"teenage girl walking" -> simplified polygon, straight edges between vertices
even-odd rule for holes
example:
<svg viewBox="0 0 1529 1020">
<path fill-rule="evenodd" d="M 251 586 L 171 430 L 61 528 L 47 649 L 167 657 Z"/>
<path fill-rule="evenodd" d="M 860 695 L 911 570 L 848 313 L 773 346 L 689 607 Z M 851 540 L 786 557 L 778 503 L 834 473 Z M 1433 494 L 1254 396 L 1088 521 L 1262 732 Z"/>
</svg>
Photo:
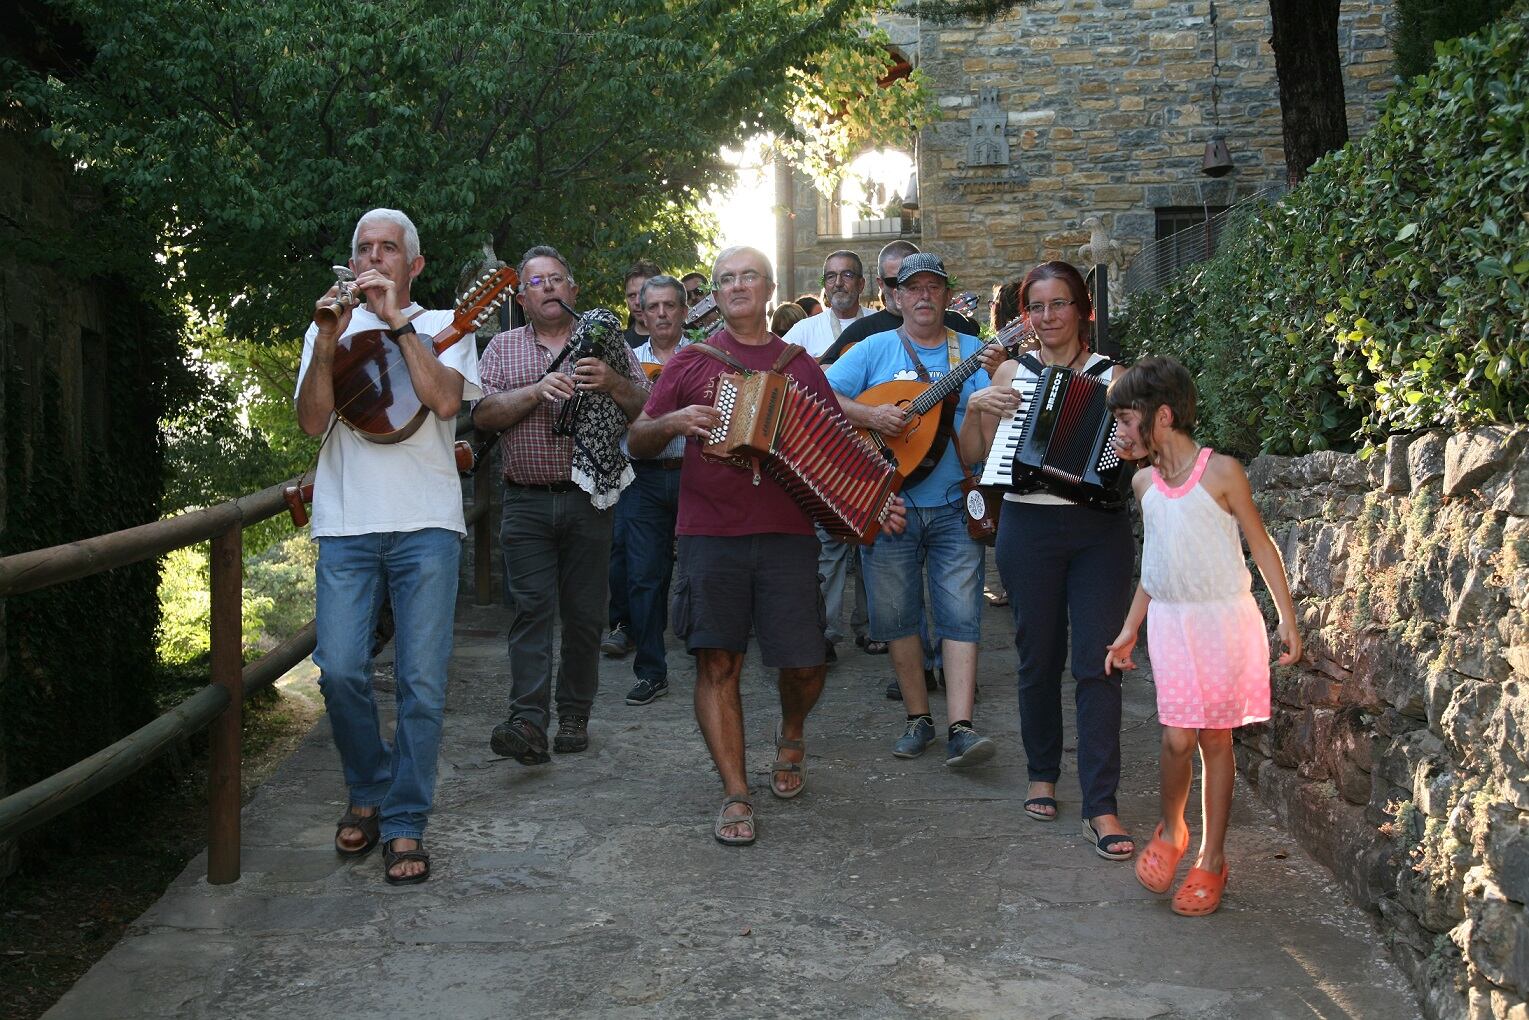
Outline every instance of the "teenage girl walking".
<svg viewBox="0 0 1529 1020">
<path fill-rule="evenodd" d="M 1192 759 L 1197 746 L 1202 760 L 1202 838 L 1196 862 L 1173 896 L 1172 910 L 1187 917 L 1209 914 L 1217 910 L 1228 875 L 1224 847 L 1235 777 L 1232 730 L 1270 716 L 1269 644 L 1263 619 L 1251 593 L 1251 577 L 1243 558 L 1239 528 L 1279 612 L 1278 635 L 1285 648 L 1278 661 L 1286 665 L 1300 658 L 1301 644 L 1283 564 L 1253 502 L 1247 477 L 1237 460 L 1198 445 L 1191 437 L 1196 415 L 1196 391 L 1187 370 L 1173 359 L 1150 357 L 1136 363 L 1113 381 L 1107 398 L 1118 423 L 1122 457 L 1152 462 L 1132 480 L 1146 526 L 1140 583 L 1121 633 L 1107 649 L 1106 670 L 1136 668 L 1131 656 L 1142 620 L 1146 618 L 1162 733 L 1160 822 L 1135 867 L 1139 882 L 1154 893 L 1167 892 L 1189 844 L 1184 814 L 1192 782 Z"/>
</svg>

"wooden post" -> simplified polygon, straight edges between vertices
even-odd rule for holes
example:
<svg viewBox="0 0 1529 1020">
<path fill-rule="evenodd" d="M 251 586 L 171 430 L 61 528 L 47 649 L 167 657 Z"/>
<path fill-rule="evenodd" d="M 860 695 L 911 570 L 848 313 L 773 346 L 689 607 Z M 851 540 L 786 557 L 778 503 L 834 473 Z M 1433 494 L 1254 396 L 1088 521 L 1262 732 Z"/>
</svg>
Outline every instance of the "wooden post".
<svg viewBox="0 0 1529 1020">
<path fill-rule="evenodd" d="M 474 495 L 474 506 L 485 508 L 473 526 L 474 554 L 474 604 L 478 606 L 492 605 L 491 582 L 491 571 L 493 548 L 492 516 L 489 512 L 493 490 L 491 464 L 479 465 L 473 479 Z M 497 443 L 481 455 L 491 461 L 494 455 Z M 481 443 L 487 433 L 475 432 L 474 439 L 475 445 Z"/>
<path fill-rule="evenodd" d="M 240 878 L 241 741 L 243 688 L 242 675 L 242 529 L 237 524 L 211 539 L 211 587 L 210 630 L 212 682 L 226 691 L 230 702 L 210 726 L 208 881 L 213 884 L 229 884 Z"/>
</svg>

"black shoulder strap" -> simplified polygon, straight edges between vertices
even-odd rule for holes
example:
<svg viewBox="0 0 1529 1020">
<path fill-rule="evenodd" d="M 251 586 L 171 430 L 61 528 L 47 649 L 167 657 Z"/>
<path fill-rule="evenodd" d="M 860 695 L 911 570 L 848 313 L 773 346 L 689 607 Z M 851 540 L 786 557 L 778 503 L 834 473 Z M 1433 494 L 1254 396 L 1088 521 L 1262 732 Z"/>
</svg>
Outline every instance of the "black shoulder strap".
<svg viewBox="0 0 1529 1020">
<path fill-rule="evenodd" d="M 1033 353 L 1026 353 L 1019 356 L 1018 362 L 1038 378 L 1044 372 L 1045 366 L 1035 357 Z"/>
<path fill-rule="evenodd" d="M 747 374 L 749 371 L 744 365 L 731 355 L 705 342 L 695 342 L 688 346 L 722 361 L 739 372 Z"/>
<path fill-rule="evenodd" d="M 1116 363 L 1106 357 L 1102 357 L 1100 361 L 1086 368 L 1083 374 L 1088 376 L 1097 378 L 1114 367 Z"/>
</svg>

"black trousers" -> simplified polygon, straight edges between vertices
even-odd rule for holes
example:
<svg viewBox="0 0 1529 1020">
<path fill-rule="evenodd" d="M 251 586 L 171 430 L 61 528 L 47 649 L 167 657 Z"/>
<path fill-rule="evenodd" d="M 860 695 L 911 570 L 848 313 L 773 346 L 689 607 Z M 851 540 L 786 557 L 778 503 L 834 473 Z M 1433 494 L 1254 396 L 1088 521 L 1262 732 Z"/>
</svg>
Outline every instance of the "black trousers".
<svg viewBox="0 0 1529 1020">
<path fill-rule="evenodd" d="M 996 562 L 1003 582 L 1010 595 L 1016 630 L 1020 722 L 1030 781 L 1055 783 L 1060 776 L 1063 736 L 1061 681 L 1071 636 L 1071 672 L 1076 681 L 1077 753 L 1083 818 L 1115 813 L 1120 765 L 1121 675 L 1104 675 L 1105 650 L 1119 632 L 1129 607 L 1134 550 L 1128 512 L 1102 512 L 1083 506 L 1005 502 L 996 545 Z"/>
</svg>

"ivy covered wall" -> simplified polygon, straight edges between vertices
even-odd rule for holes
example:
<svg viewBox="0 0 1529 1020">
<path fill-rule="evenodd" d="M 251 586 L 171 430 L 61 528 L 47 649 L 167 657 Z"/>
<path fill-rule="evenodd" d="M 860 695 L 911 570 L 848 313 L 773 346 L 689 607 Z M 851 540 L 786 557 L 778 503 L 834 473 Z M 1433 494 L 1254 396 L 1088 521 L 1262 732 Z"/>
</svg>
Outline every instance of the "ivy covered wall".
<svg viewBox="0 0 1529 1020">
<path fill-rule="evenodd" d="M 153 521 L 159 517 L 163 478 L 158 422 L 168 406 L 187 397 L 190 381 L 181 365 L 176 320 L 163 302 L 152 234 L 102 197 L 85 176 L 55 158 L 28 124 L 0 123 L 0 317 L 0 469 L 0 556 L 45 547 Z M 0 602 L 0 794 L 24 787 L 100 749 L 157 714 L 154 696 L 158 566 L 151 562 Z M 66 838 L 86 823 L 80 816 L 49 827 L 40 839 Z M 0 847 L 0 876 L 15 868 L 15 847 Z M 113 800 L 107 797 L 90 805 L 92 827 Z"/>
</svg>

